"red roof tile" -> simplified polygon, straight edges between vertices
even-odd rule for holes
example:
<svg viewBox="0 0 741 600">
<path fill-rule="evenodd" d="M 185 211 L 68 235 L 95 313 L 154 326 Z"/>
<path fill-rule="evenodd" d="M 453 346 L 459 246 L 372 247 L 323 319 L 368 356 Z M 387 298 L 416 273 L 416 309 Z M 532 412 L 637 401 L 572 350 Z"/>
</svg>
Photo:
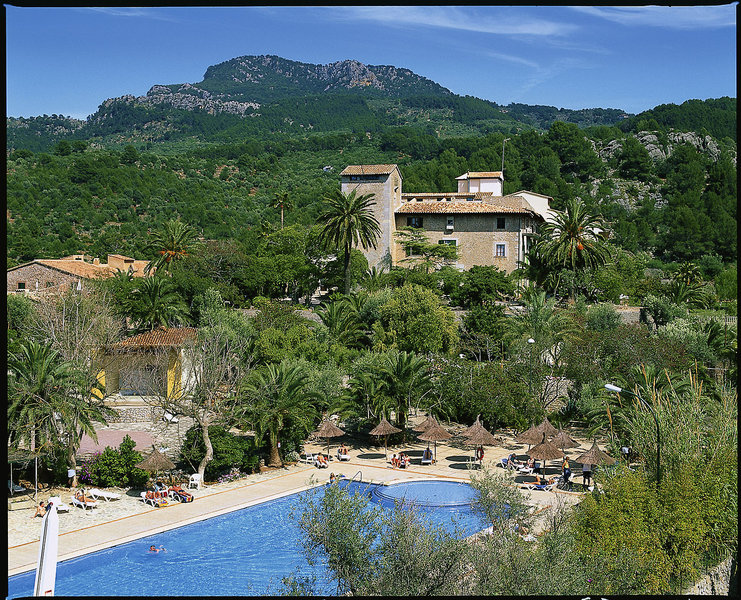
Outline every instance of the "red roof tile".
<svg viewBox="0 0 741 600">
<path fill-rule="evenodd" d="M 460 194 L 445 195 L 435 193 L 434 198 L 445 197 L 451 197 L 455 199 L 449 201 L 439 200 L 407 201 L 395 210 L 395 214 L 529 214 L 538 215 L 525 199 L 515 196 L 492 196 L 486 193 L 475 193 L 476 200 L 464 200 L 460 198 Z M 415 196 L 423 197 L 422 193 Z M 469 199 L 472 194 L 468 194 Z"/>
<path fill-rule="evenodd" d="M 186 327 L 180 328 L 159 328 L 155 330 L 139 334 L 123 340 L 113 345 L 113 348 L 118 349 L 140 348 L 147 347 L 178 347 L 183 345 L 190 340 L 195 339 L 197 332 L 196 328 Z"/>
<path fill-rule="evenodd" d="M 380 164 L 378 165 L 348 165 L 340 174 L 341 176 L 346 175 L 388 175 L 396 169 L 398 168 L 396 164 Z"/>
</svg>

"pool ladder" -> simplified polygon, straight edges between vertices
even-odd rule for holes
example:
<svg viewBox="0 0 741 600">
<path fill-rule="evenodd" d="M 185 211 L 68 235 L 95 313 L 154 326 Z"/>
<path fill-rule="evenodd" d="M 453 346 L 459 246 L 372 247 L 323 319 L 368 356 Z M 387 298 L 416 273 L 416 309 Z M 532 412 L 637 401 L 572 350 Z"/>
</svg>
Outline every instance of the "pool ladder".
<svg viewBox="0 0 741 600">
<path fill-rule="evenodd" d="M 360 470 L 354 474 L 352 478 L 348 481 L 346 486 L 344 487 L 347 487 L 354 481 L 357 476 L 360 476 L 358 480 L 359 484 L 363 482 L 362 477 L 362 471 Z M 372 484 L 371 482 L 368 482 L 368 484 L 364 490 L 363 489 L 362 496 L 363 494 L 364 496 L 368 489 Z"/>
</svg>

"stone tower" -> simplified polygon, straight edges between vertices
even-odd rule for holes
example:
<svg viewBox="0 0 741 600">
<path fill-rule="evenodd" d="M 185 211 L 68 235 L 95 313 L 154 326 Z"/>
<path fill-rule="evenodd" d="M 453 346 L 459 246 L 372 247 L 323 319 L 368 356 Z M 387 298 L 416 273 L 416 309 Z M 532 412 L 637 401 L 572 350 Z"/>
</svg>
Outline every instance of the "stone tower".
<svg viewBox="0 0 741 600">
<path fill-rule="evenodd" d="M 373 209 L 381 230 L 376 249 L 370 248 L 364 252 L 370 267 L 384 268 L 388 269 L 392 265 L 395 258 L 396 246 L 393 234 L 395 230 L 395 221 L 394 210 L 401 205 L 402 183 L 402 176 L 396 164 L 388 165 L 349 165 L 341 173 L 341 189 L 344 194 L 348 194 L 354 190 L 360 195 L 367 194 L 374 194 L 375 205 Z"/>
</svg>

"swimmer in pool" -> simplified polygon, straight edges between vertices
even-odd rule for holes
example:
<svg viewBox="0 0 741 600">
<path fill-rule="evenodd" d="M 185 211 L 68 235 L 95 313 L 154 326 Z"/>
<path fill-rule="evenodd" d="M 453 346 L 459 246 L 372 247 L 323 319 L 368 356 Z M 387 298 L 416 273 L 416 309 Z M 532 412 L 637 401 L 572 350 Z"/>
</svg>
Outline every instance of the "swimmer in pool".
<svg viewBox="0 0 741 600">
<path fill-rule="evenodd" d="M 156 553 L 162 551 L 162 552 L 166 552 L 166 549 L 162 545 L 158 548 L 157 548 L 153 545 L 151 545 L 149 549 L 150 552 L 154 552 Z"/>
</svg>

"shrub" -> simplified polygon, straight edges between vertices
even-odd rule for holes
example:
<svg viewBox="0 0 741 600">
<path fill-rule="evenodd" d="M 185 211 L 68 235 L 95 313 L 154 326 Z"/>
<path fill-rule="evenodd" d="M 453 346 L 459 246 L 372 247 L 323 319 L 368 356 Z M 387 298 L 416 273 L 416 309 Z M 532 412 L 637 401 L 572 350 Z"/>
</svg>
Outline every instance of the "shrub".
<svg viewBox="0 0 741 600">
<path fill-rule="evenodd" d="M 621 324 L 621 318 L 614 306 L 607 304 L 601 304 L 590 307 L 587 313 L 587 328 L 597 331 L 610 331 L 615 329 Z"/>
<path fill-rule="evenodd" d="M 148 479 L 148 473 L 134 466 L 143 460 L 140 452 L 134 451 L 135 443 L 127 434 L 117 449 L 108 447 L 82 463 L 79 468 L 80 474 L 80 481 L 89 484 L 102 487 L 130 487 L 135 488 L 144 487 Z"/>
<path fill-rule="evenodd" d="M 216 480 L 219 476 L 229 472 L 233 467 L 239 469 L 244 473 L 248 474 L 256 471 L 259 463 L 258 451 L 253 438 L 235 435 L 218 426 L 210 426 L 209 435 L 213 447 L 214 457 L 205 468 L 205 477 L 210 480 Z M 205 456 L 205 446 L 203 442 L 199 425 L 195 425 L 187 431 L 181 450 L 181 459 L 189 463 L 195 468 Z"/>
</svg>

